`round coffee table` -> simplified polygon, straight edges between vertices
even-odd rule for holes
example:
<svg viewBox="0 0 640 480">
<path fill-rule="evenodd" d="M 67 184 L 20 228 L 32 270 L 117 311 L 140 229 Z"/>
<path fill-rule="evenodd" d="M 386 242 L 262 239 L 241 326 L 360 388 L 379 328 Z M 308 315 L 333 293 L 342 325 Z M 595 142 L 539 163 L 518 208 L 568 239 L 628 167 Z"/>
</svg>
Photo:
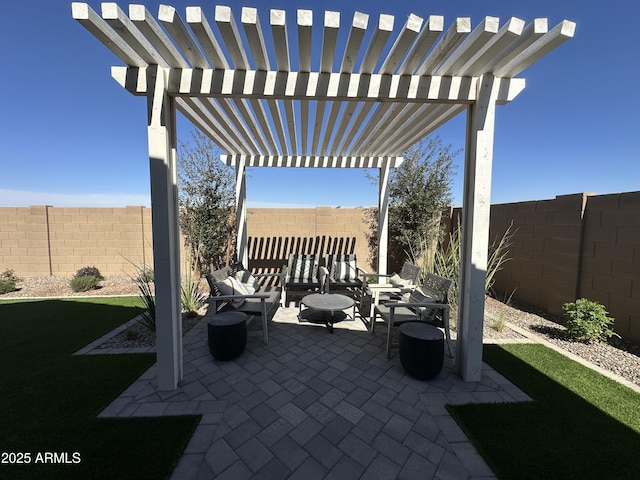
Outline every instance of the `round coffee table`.
<svg viewBox="0 0 640 480">
<path fill-rule="evenodd" d="M 318 315 L 321 320 L 326 326 L 330 333 L 333 333 L 333 325 L 336 321 L 340 321 L 347 317 L 347 314 L 342 311 L 354 307 L 353 318 L 355 318 L 355 301 L 351 298 L 347 296 L 339 294 L 310 294 L 301 299 L 299 305 L 299 320 L 314 321 Z M 305 310 L 301 309 L 304 305 L 308 308 Z"/>
</svg>

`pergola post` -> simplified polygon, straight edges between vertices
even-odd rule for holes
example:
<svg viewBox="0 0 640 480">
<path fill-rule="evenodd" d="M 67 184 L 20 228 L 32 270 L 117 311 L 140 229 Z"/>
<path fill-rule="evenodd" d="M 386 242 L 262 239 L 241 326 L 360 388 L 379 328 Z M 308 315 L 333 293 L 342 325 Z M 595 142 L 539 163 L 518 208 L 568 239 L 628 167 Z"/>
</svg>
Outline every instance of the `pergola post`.
<svg viewBox="0 0 640 480">
<path fill-rule="evenodd" d="M 158 386 L 159 390 L 175 390 L 183 374 L 181 303 L 180 292 L 180 261 L 177 183 L 177 161 L 175 117 L 176 111 L 173 98 L 167 94 L 168 73 L 166 69 L 153 66 L 148 68 L 148 145 L 150 165 L 152 220 L 155 283 Z"/>
<path fill-rule="evenodd" d="M 248 249 L 247 226 L 246 188 L 246 161 L 240 158 L 236 166 L 236 222 L 237 240 L 236 244 L 237 248 L 237 261 L 241 262 L 244 267 L 248 269 Z"/>
<path fill-rule="evenodd" d="M 377 270 L 379 274 L 387 274 L 388 239 L 388 218 L 389 196 L 389 186 L 390 164 L 389 160 L 385 159 L 380 169 L 379 178 L 379 182 L 378 237 L 378 268 Z"/>
<path fill-rule="evenodd" d="M 481 376 L 484 309 L 485 301 L 485 286 L 488 251 L 490 208 L 490 197 L 496 100 L 499 84 L 492 75 L 486 74 L 481 77 L 478 87 L 477 101 L 469 106 L 467 114 L 467 122 L 464 177 L 464 193 L 462 215 L 462 241 L 460 291 L 458 314 L 457 371 L 466 382 L 479 381 Z"/>
</svg>

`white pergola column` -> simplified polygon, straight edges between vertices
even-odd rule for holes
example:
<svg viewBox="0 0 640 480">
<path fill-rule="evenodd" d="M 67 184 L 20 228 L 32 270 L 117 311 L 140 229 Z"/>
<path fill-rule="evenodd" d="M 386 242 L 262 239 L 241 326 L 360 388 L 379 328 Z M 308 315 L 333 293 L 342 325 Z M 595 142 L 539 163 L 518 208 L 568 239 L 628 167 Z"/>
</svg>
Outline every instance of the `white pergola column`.
<svg viewBox="0 0 640 480">
<path fill-rule="evenodd" d="M 148 144 L 150 164 L 152 223 L 155 285 L 158 386 L 159 390 L 175 390 L 183 375 L 181 303 L 180 290 L 180 262 L 177 178 L 177 143 L 174 100 L 167 94 L 168 72 L 165 68 L 150 67 L 148 79 Z"/>
<path fill-rule="evenodd" d="M 482 76 L 478 85 L 478 100 L 469 106 L 467 116 L 464 180 L 464 194 L 462 214 L 462 239 L 460 292 L 458 313 L 457 370 L 465 382 L 479 381 L 481 377 L 483 329 L 485 298 L 485 286 L 488 250 L 490 210 L 490 198 L 496 100 L 500 83 L 490 73 Z"/>
<path fill-rule="evenodd" d="M 241 262 L 245 268 L 249 268 L 248 263 L 248 249 L 247 226 L 246 188 L 246 160 L 243 158 L 238 160 L 236 167 L 236 220 L 237 240 L 236 244 L 237 252 L 237 261 Z"/>
<path fill-rule="evenodd" d="M 390 164 L 388 159 L 386 159 L 380 169 L 379 178 L 379 207 L 378 212 L 379 216 L 378 221 L 378 267 L 377 272 L 380 274 L 387 274 L 388 233 L 388 220 L 389 198 L 389 186 Z"/>
</svg>

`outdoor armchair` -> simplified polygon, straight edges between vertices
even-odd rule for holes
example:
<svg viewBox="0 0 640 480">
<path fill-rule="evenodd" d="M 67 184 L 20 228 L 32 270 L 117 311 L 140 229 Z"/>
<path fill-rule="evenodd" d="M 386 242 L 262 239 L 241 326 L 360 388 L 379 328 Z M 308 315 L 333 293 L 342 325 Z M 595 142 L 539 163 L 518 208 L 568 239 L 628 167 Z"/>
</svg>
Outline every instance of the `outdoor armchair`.
<svg viewBox="0 0 640 480">
<path fill-rule="evenodd" d="M 390 302 L 374 306 L 374 317 L 371 322 L 371 332 L 374 333 L 376 320 L 379 316 L 387 326 L 386 355 L 390 359 L 392 347 L 398 346 L 393 340 L 394 328 L 404 323 L 417 321 L 440 324 L 444 329 L 449 355 L 452 356 L 450 341 L 450 308 L 448 296 L 452 284 L 451 280 L 429 273 L 424 283 L 413 290 L 407 302 Z"/>
<path fill-rule="evenodd" d="M 320 258 L 320 254 L 289 254 L 288 261 L 284 273 L 283 291 L 284 305 L 288 305 L 288 295 L 291 290 L 318 290 L 322 291 L 324 280 L 319 266 Z"/>
<path fill-rule="evenodd" d="M 325 291 L 329 292 L 337 290 L 355 290 L 359 292 L 363 289 L 364 283 L 363 275 L 367 273 L 357 265 L 357 258 L 355 254 L 329 254 L 325 256 L 325 266 L 326 282 Z"/>
<path fill-rule="evenodd" d="M 254 317 L 261 317 L 263 338 L 264 343 L 268 344 L 268 320 L 272 318 L 279 306 L 281 301 L 282 290 L 280 286 L 261 286 L 256 279 L 270 277 L 282 277 L 282 273 L 266 274 L 258 274 L 254 275 L 240 266 L 233 266 L 220 269 L 205 275 L 211 291 L 210 300 L 213 306 L 213 315 L 223 311 L 236 311 L 245 313 L 250 316 L 249 321 Z"/>
</svg>

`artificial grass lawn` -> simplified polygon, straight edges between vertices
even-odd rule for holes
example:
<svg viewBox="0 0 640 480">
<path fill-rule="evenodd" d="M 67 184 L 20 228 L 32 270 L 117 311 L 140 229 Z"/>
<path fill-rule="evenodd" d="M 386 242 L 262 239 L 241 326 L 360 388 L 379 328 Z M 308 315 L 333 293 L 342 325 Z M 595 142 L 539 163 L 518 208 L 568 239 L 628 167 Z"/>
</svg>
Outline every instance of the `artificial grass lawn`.
<svg viewBox="0 0 640 480">
<path fill-rule="evenodd" d="M 640 470 L 640 394 L 542 345 L 513 344 L 509 345 L 485 345 L 484 360 L 532 397 L 534 402 L 451 406 L 447 407 L 500 479 L 539 479 L 543 478 L 574 479 L 638 479 Z"/>
<path fill-rule="evenodd" d="M 199 421 L 199 416 L 117 419 L 100 419 L 95 416 L 155 361 L 155 354 L 72 356 L 73 352 L 135 316 L 141 311 L 139 298 L 131 297 L 114 298 L 0 302 L 0 452 L 27 452 L 31 454 L 31 464 L 13 465 L 0 462 L 0 478 L 128 479 L 163 479 L 170 475 Z M 35 464 L 37 454 L 46 452 L 67 453 L 71 462 L 74 452 L 79 453 L 80 464 Z"/>
</svg>

